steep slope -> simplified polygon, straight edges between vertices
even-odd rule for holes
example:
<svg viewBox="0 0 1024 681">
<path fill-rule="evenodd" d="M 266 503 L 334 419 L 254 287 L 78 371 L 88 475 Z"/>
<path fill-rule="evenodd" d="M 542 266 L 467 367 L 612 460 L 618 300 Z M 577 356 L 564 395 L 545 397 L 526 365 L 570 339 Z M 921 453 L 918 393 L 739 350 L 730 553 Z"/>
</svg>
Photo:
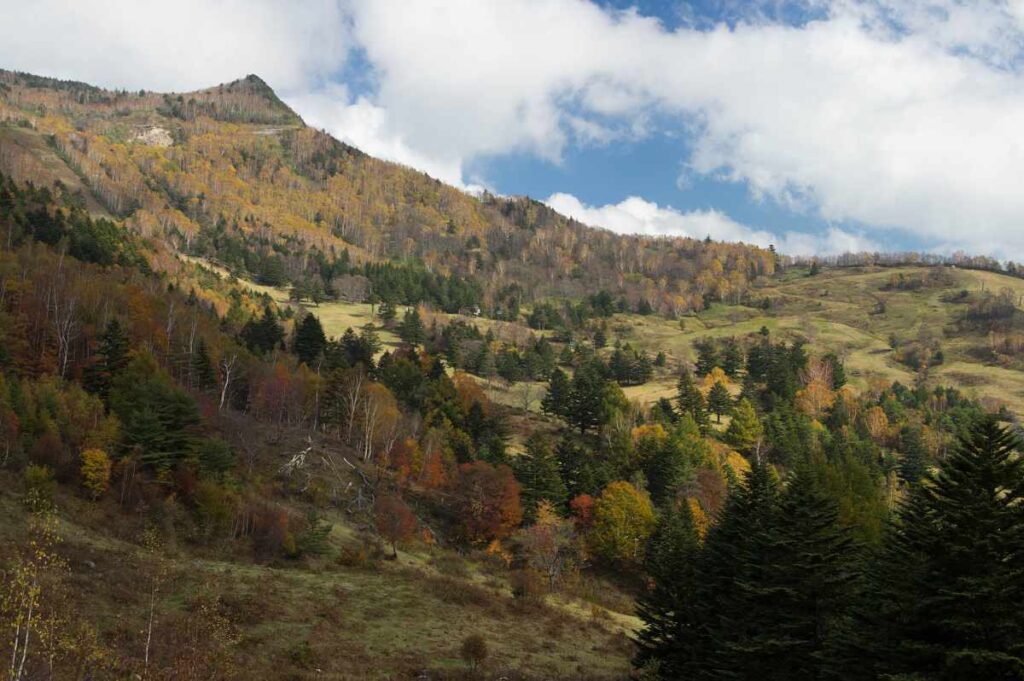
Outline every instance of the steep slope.
<svg viewBox="0 0 1024 681">
<path fill-rule="evenodd" d="M 493 312 L 551 295 L 578 297 L 602 288 L 624 296 L 635 306 L 642 298 L 664 313 L 701 308 L 706 299 L 744 300 L 753 282 L 774 272 L 777 257 L 769 251 L 736 244 L 706 243 L 689 239 L 628 237 L 580 225 L 531 200 L 520 198 L 472 197 L 412 169 L 373 159 L 304 124 L 255 76 L 194 93 L 164 95 L 107 91 L 84 85 L 0 71 L 0 170 L 18 179 L 48 183 L 74 173 L 80 180 L 73 184 L 138 233 L 165 241 L 183 252 L 217 258 L 231 267 L 258 275 L 266 258 L 282 258 L 289 281 L 314 280 L 329 291 L 333 282 L 329 265 L 343 255 L 355 263 L 414 258 L 438 273 L 453 272 L 479 281 L 483 291 L 479 305 Z M 59 157 L 65 166 L 41 173 L 40 165 L 50 166 Z M 317 273 L 308 268 L 311 259 L 319 264 Z"/>
</svg>

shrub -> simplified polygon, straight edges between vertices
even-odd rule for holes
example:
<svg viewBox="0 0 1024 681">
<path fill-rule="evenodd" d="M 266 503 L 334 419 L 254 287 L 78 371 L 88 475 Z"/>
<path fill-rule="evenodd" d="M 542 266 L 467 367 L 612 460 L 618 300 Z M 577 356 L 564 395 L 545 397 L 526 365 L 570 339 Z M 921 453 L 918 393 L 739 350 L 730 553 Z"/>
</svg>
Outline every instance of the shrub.
<svg viewBox="0 0 1024 681">
<path fill-rule="evenodd" d="M 25 504 L 32 512 L 52 507 L 56 486 L 52 470 L 48 466 L 30 465 L 24 470 Z"/>
<path fill-rule="evenodd" d="M 460 650 L 460 657 L 469 665 L 471 669 L 476 670 L 486 659 L 488 655 L 488 648 L 485 640 L 480 634 L 471 634 L 463 640 Z"/>
</svg>

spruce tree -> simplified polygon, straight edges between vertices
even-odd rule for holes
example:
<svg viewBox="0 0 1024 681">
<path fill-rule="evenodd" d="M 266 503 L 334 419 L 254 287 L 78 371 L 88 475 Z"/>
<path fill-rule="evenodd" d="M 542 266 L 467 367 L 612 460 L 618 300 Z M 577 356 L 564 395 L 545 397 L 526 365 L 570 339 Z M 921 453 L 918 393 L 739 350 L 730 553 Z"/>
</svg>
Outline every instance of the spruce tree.
<svg viewBox="0 0 1024 681">
<path fill-rule="evenodd" d="M 311 313 L 305 316 L 296 329 L 293 350 L 299 361 L 312 367 L 323 352 L 328 342 L 319 319 Z"/>
<path fill-rule="evenodd" d="M 398 334 L 403 341 L 411 345 L 419 345 L 425 340 L 425 334 L 421 318 L 417 309 L 411 308 L 405 312 L 402 321 L 398 329 Z"/>
<path fill-rule="evenodd" d="M 551 372 L 547 391 L 542 401 L 542 409 L 545 413 L 557 416 L 565 416 L 568 404 L 568 400 L 570 389 L 570 383 L 566 374 L 561 369 L 557 368 Z"/>
<path fill-rule="evenodd" d="M 861 633 L 854 653 L 860 661 L 860 677 L 958 681 L 989 679 L 1024 679 L 1024 535 L 1024 445 L 1019 437 L 989 418 L 970 428 L 937 474 L 928 474 L 922 484 L 914 487 L 884 543 L 883 554 L 872 573 L 855 630 Z"/>
<path fill-rule="evenodd" d="M 637 600 L 636 613 L 644 623 L 635 640 L 637 652 L 632 663 L 639 668 L 654 665 L 662 679 L 682 678 L 685 670 L 694 666 L 694 660 L 688 658 L 692 649 L 691 644 L 698 626 L 694 605 L 697 589 L 697 566 L 701 548 L 699 537 L 689 505 L 684 503 L 677 509 L 669 507 L 661 517 L 656 531 L 649 540 L 645 556 L 644 569 L 650 585 Z"/>
<path fill-rule="evenodd" d="M 195 351 L 191 359 L 191 371 L 193 378 L 195 387 L 202 391 L 209 390 L 217 384 L 217 374 L 207 348 L 205 341 L 200 337 Z"/>
<path fill-rule="evenodd" d="M 565 417 L 568 422 L 577 428 L 581 434 L 592 428 L 600 425 L 605 419 L 605 391 L 606 383 L 599 360 L 586 363 L 577 369 L 572 380 Z"/>
<path fill-rule="evenodd" d="M 900 444 L 901 456 L 899 462 L 899 477 L 909 484 L 916 485 L 925 475 L 928 468 L 926 451 L 919 428 L 904 426 L 900 433 Z"/>
<path fill-rule="evenodd" d="M 759 678 L 783 681 L 813 681 L 823 677 L 831 646 L 849 605 L 856 573 L 854 566 L 854 547 L 849 530 L 839 525 L 837 506 L 820 487 L 811 472 L 798 469 L 787 485 L 780 500 L 771 534 L 773 541 L 771 554 L 766 562 L 763 583 L 771 594 L 768 627 L 743 646 L 744 651 L 761 655 L 766 673 Z"/>
<path fill-rule="evenodd" d="M 732 406 L 732 398 L 726 387 L 720 381 L 716 381 L 709 392 L 707 400 L 708 410 L 716 415 L 716 422 L 721 423 L 721 415 L 730 413 Z"/>
<path fill-rule="evenodd" d="M 708 532 L 699 567 L 695 618 L 700 624 L 693 638 L 686 646 L 687 667 L 678 678 L 717 679 L 735 678 L 746 679 L 761 678 L 762 669 L 757 654 L 746 654 L 755 638 L 772 625 L 772 590 L 765 585 L 766 562 L 772 554 L 774 542 L 773 528 L 777 520 L 778 486 L 775 476 L 766 463 L 755 461 L 743 484 L 732 489 L 717 522 Z"/>
<path fill-rule="evenodd" d="M 695 383 L 693 377 L 688 368 L 683 367 L 677 385 L 677 401 L 681 414 L 689 414 L 697 424 L 701 431 L 706 433 L 708 426 L 708 417 L 705 400 Z"/>
<path fill-rule="evenodd" d="M 748 399 L 742 398 L 734 411 L 732 420 L 725 434 L 726 441 L 741 453 L 749 457 L 753 457 L 758 453 L 764 434 L 764 429 L 753 405 Z"/>
<path fill-rule="evenodd" d="M 567 500 L 567 492 L 561 476 L 559 463 L 548 440 L 542 436 L 533 434 L 526 443 L 527 451 L 515 459 L 514 471 L 521 486 L 521 496 L 524 520 L 531 521 L 535 518 L 537 506 L 542 501 L 549 501 L 560 511 L 565 507 Z"/>
<path fill-rule="evenodd" d="M 726 374 L 731 377 L 735 377 L 743 366 L 744 362 L 743 352 L 738 341 L 734 338 L 729 338 L 724 341 L 724 346 L 721 357 L 721 367 Z"/>
<path fill-rule="evenodd" d="M 83 382 L 86 388 L 100 396 L 104 400 L 108 400 L 111 383 L 116 376 L 127 366 L 129 359 L 129 338 L 118 320 L 115 316 L 108 323 L 101 337 L 96 359 L 88 366 L 83 377 Z"/>
<path fill-rule="evenodd" d="M 284 338 L 284 332 L 277 320 L 276 316 L 269 306 L 265 306 L 260 320 L 250 319 L 243 328 L 240 334 L 243 341 L 249 349 L 257 353 L 266 354 L 272 352 Z"/>
</svg>

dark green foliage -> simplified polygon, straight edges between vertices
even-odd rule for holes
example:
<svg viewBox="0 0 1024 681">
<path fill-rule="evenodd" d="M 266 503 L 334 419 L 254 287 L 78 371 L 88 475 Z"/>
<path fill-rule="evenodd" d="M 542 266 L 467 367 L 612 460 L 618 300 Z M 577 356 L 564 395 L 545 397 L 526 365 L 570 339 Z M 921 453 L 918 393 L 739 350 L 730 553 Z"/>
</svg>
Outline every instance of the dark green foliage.
<svg viewBox="0 0 1024 681">
<path fill-rule="evenodd" d="M 129 340 L 118 319 L 114 317 L 108 323 L 100 339 L 100 345 L 93 361 L 89 364 L 84 372 L 83 379 L 84 387 L 104 399 L 108 399 L 111 382 L 127 365 L 129 358 Z"/>
<path fill-rule="evenodd" d="M 922 438 L 920 429 L 912 426 L 904 426 L 900 432 L 900 449 L 899 472 L 900 478 L 909 484 L 916 484 L 926 475 L 928 464 L 928 456 Z"/>
<path fill-rule="evenodd" d="M 697 387 L 689 370 L 685 366 L 681 371 L 677 386 L 677 400 L 681 414 L 689 414 L 702 432 L 706 432 L 708 427 L 708 419 L 707 406 L 703 395 Z"/>
<path fill-rule="evenodd" d="M 608 415 L 607 409 L 606 396 L 608 382 L 604 375 L 604 369 L 600 362 L 593 361 L 580 366 L 574 374 L 568 396 L 564 417 L 573 426 L 583 433 L 604 423 Z"/>
<path fill-rule="evenodd" d="M 157 470 L 167 470 L 185 459 L 192 450 L 199 424 L 199 412 L 194 399 L 186 392 L 175 385 L 167 374 L 158 369 L 152 356 L 139 355 L 112 382 L 110 394 L 110 406 L 122 422 L 122 437 L 128 454 L 137 455 L 142 464 Z"/>
<path fill-rule="evenodd" d="M 724 340 L 720 357 L 721 367 L 726 374 L 731 377 L 736 377 L 744 364 L 744 357 L 742 348 L 736 338 L 731 337 Z"/>
<path fill-rule="evenodd" d="M 766 557 L 773 551 L 772 529 L 777 510 L 778 486 L 773 474 L 767 466 L 755 462 L 744 484 L 731 492 L 717 523 L 708 533 L 698 572 L 698 593 L 694 605 L 696 612 L 688 616 L 702 623 L 692 640 L 681 640 L 682 653 L 697 666 L 685 670 L 697 678 L 706 679 L 737 677 L 749 679 L 760 678 L 756 673 L 767 668 L 753 656 L 746 654 L 743 648 L 761 653 L 760 637 L 774 624 L 771 589 L 764 583 Z"/>
<path fill-rule="evenodd" d="M 241 339 L 251 351 L 261 354 L 267 354 L 273 351 L 282 341 L 284 337 L 284 331 L 278 322 L 275 314 L 270 307 L 265 306 L 261 317 L 257 319 L 250 319 L 241 330 L 240 335 Z"/>
<path fill-rule="evenodd" d="M 705 338 L 694 341 L 694 347 L 697 352 L 696 372 L 698 376 L 704 376 L 711 372 L 720 362 L 717 348 L 712 340 Z"/>
<path fill-rule="evenodd" d="M 716 381 L 710 390 L 707 397 L 708 411 L 716 415 L 716 421 L 720 423 L 722 414 L 729 414 L 732 410 L 732 398 L 727 388 L 721 382 Z"/>
<path fill-rule="evenodd" d="M 423 343 L 425 339 L 425 333 L 420 315 L 417 309 L 411 308 L 404 313 L 403 319 L 398 328 L 398 334 L 403 341 L 411 345 L 418 345 Z"/>
<path fill-rule="evenodd" d="M 293 351 L 301 362 L 313 367 L 326 348 L 327 340 L 319 319 L 310 312 L 302 320 L 296 328 L 293 346 Z"/>
<path fill-rule="evenodd" d="M 196 348 L 190 360 L 190 373 L 192 384 L 195 388 L 201 391 L 209 390 L 217 385 L 217 374 L 210 356 L 204 339 L 200 338 L 196 345 Z"/>
<path fill-rule="evenodd" d="M 646 353 L 634 350 L 628 344 L 615 350 L 609 360 L 608 365 L 608 371 L 614 380 L 621 385 L 640 385 L 647 382 L 651 377 L 653 371 L 651 362 Z"/>
<path fill-rule="evenodd" d="M 684 503 L 679 509 L 669 508 L 661 516 L 657 529 L 648 542 L 644 566 L 650 585 L 639 597 L 637 603 L 637 614 L 644 623 L 635 640 L 638 649 L 633 663 L 641 668 L 652 662 L 657 662 L 660 677 L 665 679 L 682 678 L 685 671 L 693 667 L 686 644 L 694 639 L 696 630 L 700 623 L 694 619 L 696 612 L 693 606 L 697 591 L 697 566 L 700 553 L 700 541 L 689 506 Z"/>
<path fill-rule="evenodd" d="M 564 508 L 567 501 L 567 492 L 561 477 L 558 461 L 547 438 L 534 433 L 526 443 L 527 451 L 516 458 L 513 467 L 515 475 L 521 486 L 521 501 L 524 520 L 530 522 L 535 518 L 537 506 L 541 501 L 549 501 L 558 509 Z"/>
<path fill-rule="evenodd" d="M 1020 438 L 990 419 L 975 426 L 959 443 L 938 474 L 915 487 L 885 541 L 885 548 L 871 574 L 856 630 L 860 663 L 858 678 L 888 678 L 954 681 L 989 679 L 1024 679 L 1024 548 L 1024 461 L 1018 456 L 1023 447 Z"/>
<path fill-rule="evenodd" d="M 827 353 L 822 359 L 824 363 L 828 366 L 831 372 L 832 380 L 832 387 L 835 391 L 844 386 L 847 382 L 847 378 L 845 372 L 845 368 L 842 362 L 835 353 Z"/>
<path fill-rule="evenodd" d="M 568 412 L 568 402 L 571 389 L 571 385 L 567 376 L 561 369 L 556 368 L 552 371 L 548 386 L 547 391 L 542 401 L 542 410 L 546 413 L 556 416 L 564 417 Z"/>
<path fill-rule="evenodd" d="M 220 475 L 234 468 L 237 463 L 237 459 L 230 445 L 219 437 L 199 438 L 195 443 L 193 452 L 197 460 L 200 472 L 206 475 Z"/>
</svg>

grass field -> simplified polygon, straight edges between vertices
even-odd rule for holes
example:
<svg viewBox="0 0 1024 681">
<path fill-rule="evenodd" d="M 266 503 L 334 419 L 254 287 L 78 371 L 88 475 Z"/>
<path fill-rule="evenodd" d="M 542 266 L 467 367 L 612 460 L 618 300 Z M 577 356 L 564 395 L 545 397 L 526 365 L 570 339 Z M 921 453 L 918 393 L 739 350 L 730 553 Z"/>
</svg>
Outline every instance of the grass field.
<svg viewBox="0 0 1024 681">
<path fill-rule="evenodd" d="M 1024 295 L 1024 280 L 988 272 L 948 269 L 949 284 L 914 291 L 882 290 L 885 283 L 893 274 L 920 275 L 927 271 L 924 267 L 826 269 L 812 278 L 794 271 L 758 290 L 755 296 L 767 296 L 775 301 L 770 311 L 716 303 L 710 309 L 674 320 L 654 315 L 616 314 L 609 322 L 609 343 L 616 338 L 647 351 L 651 355 L 665 351 L 669 367 L 644 386 L 627 387 L 624 391 L 629 398 L 646 404 L 674 394 L 676 367 L 695 358 L 693 342 L 703 337 L 747 336 L 765 327 L 777 338 L 806 338 L 813 353 L 836 352 L 845 362 L 850 384 L 857 389 L 866 389 L 872 381 L 914 383 L 915 372 L 895 360 L 890 345 L 891 336 L 907 342 L 927 333 L 937 337 L 946 356 L 945 364 L 933 368 L 929 381 L 953 386 L 994 406 L 1001 404 L 1024 416 L 1024 373 L 1016 368 L 981 364 L 969 351 L 986 343 L 986 337 L 953 328 L 963 306 L 941 301 L 944 295 L 964 289 L 970 292 L 1013 290 L 1019 301 Z M 369 304 L 327 302 L 317 305 L 290 302 L 286 291 L 243 281 L 254 292 L 268 294 L 281 305 L 299 305 L 317 314 L 329 336 L 339 337 L 348 327 L 357 329 L 371 322 L 377 323 Z M 520 409 L 538 412 L 544 386 L 539 383 L 521 383 L 509 387 L 497 379 L 487 382 L 487 392 L 493 400 Z M 534 332 L 525 325 L 431 311 L 427 323 L 436 317 L 441 324 L 456 317 L 493 331 L 498 339 L 523 344 Z M 396 346 L 399 338 L 382 328 L 380 335 L 385 346 Z M 882 303 L 885 312 L 872 313 Z M 202 266 L 219 269 L 201 261 Z"/>
</svg>

